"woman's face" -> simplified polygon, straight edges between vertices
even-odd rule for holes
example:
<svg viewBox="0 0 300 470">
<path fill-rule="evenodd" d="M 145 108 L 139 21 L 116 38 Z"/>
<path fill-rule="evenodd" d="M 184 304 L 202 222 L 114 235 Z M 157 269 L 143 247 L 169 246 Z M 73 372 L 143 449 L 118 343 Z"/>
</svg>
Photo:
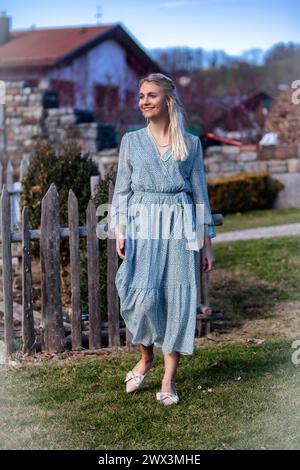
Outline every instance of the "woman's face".
<svg viewBox="0 0 300 470">
<path fill-rule="evenodd" d="M 139 107 L 145 118 L 149 118 L 149 119 L 168 114 L 167 102 L 166 102 L 164 89 L 156 84 L 152 82 L 144 82 L 140 88 L 139 97 Z"/>
</svg>

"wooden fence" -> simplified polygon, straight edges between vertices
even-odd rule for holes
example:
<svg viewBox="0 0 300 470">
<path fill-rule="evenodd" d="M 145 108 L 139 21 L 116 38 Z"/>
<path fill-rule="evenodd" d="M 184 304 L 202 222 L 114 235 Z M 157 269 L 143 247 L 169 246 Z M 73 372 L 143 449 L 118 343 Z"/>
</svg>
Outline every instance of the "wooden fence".
<svg viewBox="0 0 300 470">
<path fill-rule="evenodd" d="M 11 224 L 12 229 L 19 226 L 21 218 L 20 209 L 20 198 L 22 191 L 22 185 L 21 180 L 26 176 L 29 164 L 29 159 L 24 157 L 20 160 L 19 175 L 19 181 L 14 181 L 14 170 L 11 162 L 9 161 L 6 167 L 5 175 L 4 173 L 3 166 L 0 161 L 0 192 L 2 192 L 3 186 L 3 180 L 5 180 L 7 189 L 10 196 Z M 0 222 L 1 225 L 1 219 Z"/>
<path fill-rule="evenodd" d="M 68 228 L 59 227 L 59 199 L 56 187 L 52 184 L 42 200 L 41 207 L 41 222 L 39 230 L 29 230 L 28 207 L 23 207 L 19 231 L 11 231 L 11 213 L 9 192 L 5 183 L 2 190 L 0 205 L 3 269 L 2 267 L 3 287 L 4 336 L 6 358 L 16 351 L 14 324 L 15 311 L 13 297 L 12 242 L 22 242 L 22 298 L 21 313 L 23 352 L 29 354 L 35 352 L 35 346 L 37 327 L 34 315 L 32 295 L 32 278 L 30 244 L 31 240 L 40 240 L 41 290 L 41 314 L 44 350 L 51 353 L 58 353 L 65 350 L 65 333 L 61 297 L 60 256 L 60 239 L 69 237 L 71 280 L 71 296 L 72 316 L 71 323 L 72 351 L 83 350 L 82 341 L 82 332 L 79 251 L 79 237 L 86 237 L 87 241 L 88 308 L 89 314 L 89 349 L 94 351 L 103 348 L 102 342 L 104 323 L 101 319 L 99 279 L 100 269 L 99 239 L 97 235 L 97 218 L 95 205 L 90 200 L 86 212 L 86 226 L 79 226 L 78 200 L 72 190 L 69 191 L 68 204 Z M 119 262 L 115 246 L 115 239 L 107 238 L 107 319 L 108 348 L 121 346 L 120 331 L 119 299 L 114 281 Z M 196 331 L 198 337 L 201 333 L 203 320 L 208 320 L 211 310 L 209 306 L 208 275 L 202 271 L 203 260 L 201 249 L 199 259 L 199 276 L 198 309 Z M 216 225 L 222 225 L 222 216 L 214 213 L 213 217 Z M 131 333 L 125 328 L 126 345 L 131 344 Z M 113 194 L 113 185 L 110 181 L 109 194 L 109 203 L 111 203 Z M 208 328 L 210 322 L 204 321 Z"/>
</svg>

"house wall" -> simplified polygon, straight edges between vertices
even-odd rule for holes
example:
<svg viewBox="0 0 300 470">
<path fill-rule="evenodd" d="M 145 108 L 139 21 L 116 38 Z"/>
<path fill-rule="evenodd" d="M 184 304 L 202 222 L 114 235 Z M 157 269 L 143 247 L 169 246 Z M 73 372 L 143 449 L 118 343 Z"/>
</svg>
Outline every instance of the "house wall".
<svg viewBox="0 0 300 470">
<path fill-rule="evenodd" d="M 115 40 L 107 40 L 76 59 L 70 65 L 53 69 L 46 74 L 42 81 L 44 86 L 50 84 L 51 79 L 67 80 L 75 83 L 75 107 L 83 109 L 94 109 L 94 86 L 98 84 L 107 85 L 115 85 L 119 87 L 120 104 L 124 103 L 126 95 L 126 89 L 138 93 L 137 86 L 138 78 L 135 72 L 127 65 L 126 56 L 126 52 Z"/>
</svg>

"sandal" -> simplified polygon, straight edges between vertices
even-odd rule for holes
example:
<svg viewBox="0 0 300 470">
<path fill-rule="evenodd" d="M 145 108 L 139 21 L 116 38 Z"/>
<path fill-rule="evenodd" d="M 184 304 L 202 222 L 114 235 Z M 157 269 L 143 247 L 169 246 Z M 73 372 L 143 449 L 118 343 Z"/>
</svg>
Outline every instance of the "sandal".
<svg viewBox="0 0 300 470">
<path fill-rule="evenodd" d="M 180 400 L 176 390 L 176 382 L 172 380 L 173 386 L 173 393 L 171 392 L 161 392 L 161 391 L 156 393 L 156 400 L 160 402 L 167 406 L 170 405 L 177 404 L 179 401 Z"/>
<path fill-rule="evenodd" d="M 129 393 L 133 392 L 140 388 L 144 381 L 145 377 L 155 364 L 156 360 L 155 356 L 154 356 L 151 363 L 149 370 L 144 374 L 143 375 L 138 373 L 133 370 L 130 370 L 126 375 L 126 377 L 124 381 L 126 384 L 126 392 Z"/>
</svg>

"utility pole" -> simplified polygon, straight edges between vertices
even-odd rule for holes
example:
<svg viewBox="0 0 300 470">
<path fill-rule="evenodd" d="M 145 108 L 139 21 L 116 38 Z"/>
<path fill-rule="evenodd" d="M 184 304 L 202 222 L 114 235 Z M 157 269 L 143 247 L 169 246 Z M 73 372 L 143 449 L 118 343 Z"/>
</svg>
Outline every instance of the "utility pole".
<svg viewBox="0 0 300 470">
<path fill-rule="evenodd" d="M 103 6 L 99 5 L 97 7 L 97 12 L 95 16 L 97 20 L 97 24 L 101 24 L 101 19 L 103 15 L 102 12 L 102 7 Z"/>
</svg>

